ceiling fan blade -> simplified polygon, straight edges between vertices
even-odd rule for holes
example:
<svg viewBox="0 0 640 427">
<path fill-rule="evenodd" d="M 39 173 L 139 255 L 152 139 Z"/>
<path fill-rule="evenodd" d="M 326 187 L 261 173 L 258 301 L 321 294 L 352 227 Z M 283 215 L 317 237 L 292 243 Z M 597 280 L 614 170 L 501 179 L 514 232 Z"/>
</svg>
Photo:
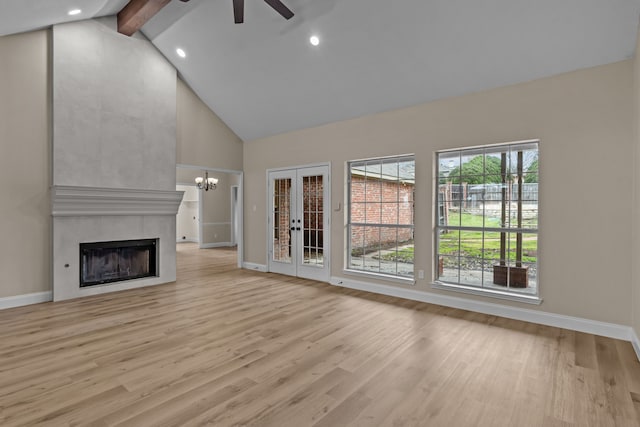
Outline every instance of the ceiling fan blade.
<svg viewBox="0 0 640 427">
<path fill-rule="evenodd" d="M 244 0 L 233 0 L 233 5 L 235 22 L 236 24 L 243 23 L 244 19 Z"/>
<path fill-rule="evenodd" d="M 294 16 L 294 13 L 286 6 L 279 0 L 266 0 L 264 1 L 268 4 L 286 19 L 288 20 Z"/>
</svg>

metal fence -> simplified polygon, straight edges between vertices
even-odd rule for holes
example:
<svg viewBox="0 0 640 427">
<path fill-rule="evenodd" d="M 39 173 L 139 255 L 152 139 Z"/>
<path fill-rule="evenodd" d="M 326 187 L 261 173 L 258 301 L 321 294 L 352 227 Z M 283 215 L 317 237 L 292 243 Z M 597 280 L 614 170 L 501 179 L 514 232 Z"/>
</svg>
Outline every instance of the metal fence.
<svg viewBox="0 0 640 427">
<path fill-rule="evenodd" d="M 448 184 L 441 186 L 440 193 L 448 189 L 449 193 L 447 199 L 454 207 L 473 207 L 484 202 L 498 202 L 502 201 L 502 194 L 503 184 L 477 184 L 473 185 L 459 184 Z M 538 183 L 525 183 L 523 186 L 522 201 L 532 203 L 538 201 Z M 506 194 L 507 200 L 516 202 L 518 199 L 518 184 L 505 184 Z"/>
</svg>

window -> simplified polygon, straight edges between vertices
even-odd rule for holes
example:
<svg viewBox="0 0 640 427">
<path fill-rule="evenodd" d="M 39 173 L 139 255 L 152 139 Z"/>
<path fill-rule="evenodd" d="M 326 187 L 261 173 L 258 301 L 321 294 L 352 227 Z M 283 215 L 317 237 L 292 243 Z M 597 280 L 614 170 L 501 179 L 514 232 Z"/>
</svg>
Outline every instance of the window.
<svg viewBox="0 0 640 427">
<path fill-rule="evenodd" d="M 537 295 L 538 187 L 538 141 L 523 142 L 441 152 L 437 153 L 437 181 L 435 270 L 436 284 L 452 284 L 496 294 Z"/>
<path fill-rule="evenodd" d="M 414 205 L 415 163 L 413 155 L 398 157 L 353 161 L 348 164 L 349 205 L 348 216 L 348 254 L 347 269 L 403 278 L 413 278 L 414 246 Z"/>
</svg>

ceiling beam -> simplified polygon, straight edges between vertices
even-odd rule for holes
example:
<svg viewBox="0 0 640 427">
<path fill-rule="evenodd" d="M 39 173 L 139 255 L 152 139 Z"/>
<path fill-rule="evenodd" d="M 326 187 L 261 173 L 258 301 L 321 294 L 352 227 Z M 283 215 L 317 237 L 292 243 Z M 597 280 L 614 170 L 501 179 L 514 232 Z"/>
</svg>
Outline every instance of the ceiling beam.
<svg viewBox="0 0 640 427">
<path fill-rule="evenodd" d="M 137 31 L 162 8 L 168 4 L 171 0 L 130 0 L 129 2 L 117 15 L 118 32 L 128 36 L 132 35 Z"/>
</svg>

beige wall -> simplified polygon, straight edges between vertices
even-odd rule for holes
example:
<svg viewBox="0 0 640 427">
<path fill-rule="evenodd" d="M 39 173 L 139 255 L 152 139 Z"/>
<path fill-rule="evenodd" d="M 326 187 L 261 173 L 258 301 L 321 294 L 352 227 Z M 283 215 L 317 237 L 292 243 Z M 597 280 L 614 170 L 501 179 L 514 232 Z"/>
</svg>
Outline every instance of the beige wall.
<svg viewBox="0 0 640 427">
<path fill-rule="evenodd" d="M 182 80 L 178 79 L 177 94 L 177 163 L 181 164 L 240 171 L 242 167 L 243 143 L 195 94 Z"/>
<path fill-rule="evenodd" d="M 0 119 L 0 142 L 1 146 L 0 165 L 0 233 L 2 240 L 0 247 L 0 271 L 2 275 L 0 282 L 0 298 L 10 296 L 47 291 L 51 290 L 51 224 L 49 191 L 51 170 L 50 165 L 50 135 L 51 101 L 48 74 L 48 45 L 51 32 L 43 30 L 19 35 L 0 37 Z"/>
<path fill-rule="evenodd" d="M 231 208 L 230 187 L 232 183 L 232 174 L 216 172 L 210 172 L 210 176 L 219 179 L 216 190 L 205 192 L 202 196 L 202 220 L 203 224 L 202 237 L 202 245 L 214 243 L 228 243 L 231 239 Z"/>
<path fill-rule="evenodd" d="M 266 169 L 325 161 L 332 161 L 332 207 L 344 206 L 345 162 L 352 159 L 411 153 L 416 153 L 416 269 L 424 269 L 427 278 L 432 277 L 432 222 L 433 158 L 435 150 L 536 138 L 540 138 L 540 271 L 539 275 L 540 293 L 545 302 L 538 309 L 550 312 L 627 325 L 631 324 L 631 245 L 632 135 L 632 102 L 633 62 L 625 61 L 516 85 L 285 134 L 245 143 L 244 152 L 245 189 L 245 261 L 266 264 L 266 212 Z M 344 209 L 332 215 L 332 276 L 341 276 L 344 262 Z M 430 280 L 418 280 L 415 289 L 431 293 Z"/>
<path fill-rule="evenodd" d="M 640 31 L 637 38 L 633 72 L 634 81 L 633 90 L 633 123 L 634 127 L 633 144 L 633 162 L 634 166 L 633 187 L 633 195 L 632 224 L 633 228 L 632 263 L 632 279 L 631 283 L 632 287 L 632 325 L 635 331 L 636 335 L 640 336 L 640 166 L 640 57 Z"/>
</svg>

